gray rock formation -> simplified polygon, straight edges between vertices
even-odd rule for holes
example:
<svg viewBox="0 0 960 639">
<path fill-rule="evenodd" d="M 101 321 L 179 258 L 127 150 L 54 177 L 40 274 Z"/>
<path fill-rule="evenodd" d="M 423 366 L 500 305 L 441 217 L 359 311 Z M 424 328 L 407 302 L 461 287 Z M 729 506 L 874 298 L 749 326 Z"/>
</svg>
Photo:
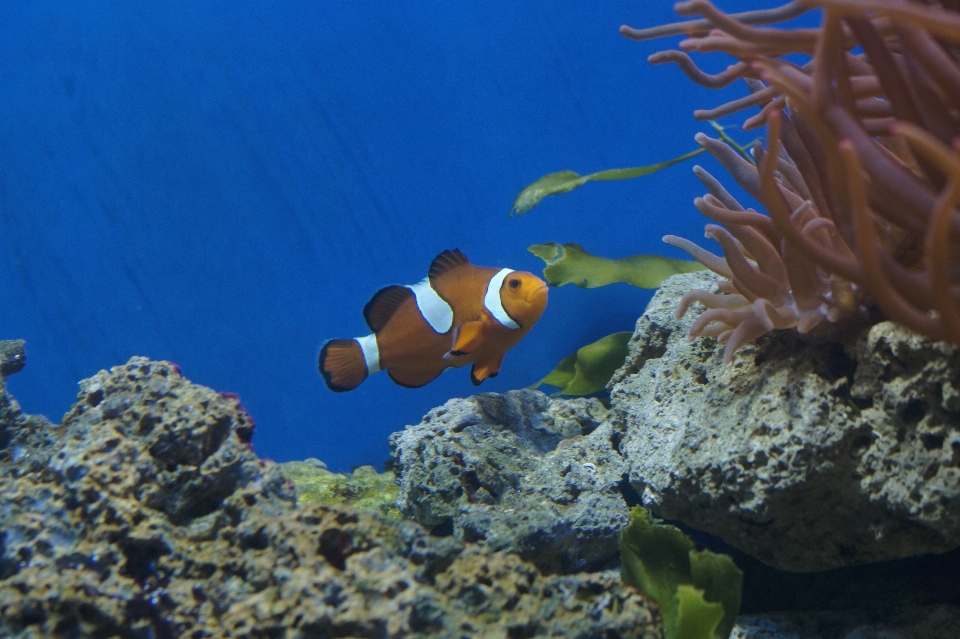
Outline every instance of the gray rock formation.
<svg viewBox="0 0 960 639">
<path fill-rule="evenodd" d="M 24 340 L 2 340 L 0 344 L 0 471 L 12 471 L 36 463 L 42 467 L 48 458 L 49 453 L 56 440 L 54 433 L 55 426 L 45 417 L 26 415 L 21 412 L 20 404 L 6 391 L 6 377 L 21 370 L 26 361 Z"/>
<path fill-rule="evenodd" d="M 714 288 L 715 277 L 706 273 L 672 276 L 657 293 L 637 326 L 626 365 L 613 379 L 612 403 L 626 425 L 621 448 L 630 465 L 630 482 L 657 515 L 714 535 L 773 566 L 792 571 L 812 571 L 944 551 L 960 546 L 960 359 L 954 347 L 921 338 L 889 322 L 819 341 L 804 338 L 793 331 L 777 331 L 741 348 L 729 365 L 722 364 L 722 349 L 709 337 L 686 342 L 686 332 L 698 313 L 696 307 L 679 321 L 673 317 L 677 299 L 688 288 Z"/>
<path fill-rule="evenodd" d="M 740 616 L 729 639 L 954 639 L 960 635 L 960 609 L 953 606 L 939 605 L 935 606 L 906 606 L 889 615 L 886 619 L 879 620 L 856 610 Z"/>
<path fill-rule="evenodd" d="M 79 482 L 93 473 L 106 490 L 120 498 L 132 498 L 148 507 L 165 513 L 175 524 L 187 523 L 216 511 L 226 497 L 251 484 L 258 484 L 267 503 L 279 502 L 278 512 L 295 502 L 292 488 L 278 470 L 265 470 L 250 446 L 255 424 L 236 396 L 217 392 L 184 379 L 175 365 L 136 356 L 123 366 L 102 371 L 81 382 L 76 402 L 65 416 L 57 434 L 56 451 L 50 455 L 49 468 L 71 482 Z"/>
<path fill-rule="evenodd" d="M 484 394 L 453 400 L 427 414 L 422 422 L 390 437 L 400 489 L 398 504 L 405 515 L 439 531 L 447 530 L 463 541 L 483 541 L 490 549 L 514 552 L 534 563 L 544 572 L 567 573 L 616 566 L 619 560 L 618 533 L 627 520 L 627 507 L 620 490 L 627 469 L 617 449 L 621 433 L 610 412 L 596 399 L 553 400 L 539 391 L 521 390 L 501 394 Z"/>
<path fill-rule="evenodd" d="M 25 340 L 5 340 L 0 342 L 0 377 L 6 377 L 20 371 L 26 363 L 25 344 Z"/>
<path fill-rule="evenodd" d="M 591 639 L 595 637 L 658 638 L 656 607 L 608 573 L 546 577 L 514 555 L 431 535 L 411 521 L 394 524 L 344 505 L 294 507 L 292 487 L 275 464 L 256 458 L 249 445 L 254 424 L 235 398 L 191 383 L 171 363 L 136 358 L 82 382 L 77 401 L 60 426 L 25 416 L 0 383 L 0 567 L 0 636 L 27 639 L 46 637 L 290 637 L 452 638 L 465 636 Z"/>
</svg>

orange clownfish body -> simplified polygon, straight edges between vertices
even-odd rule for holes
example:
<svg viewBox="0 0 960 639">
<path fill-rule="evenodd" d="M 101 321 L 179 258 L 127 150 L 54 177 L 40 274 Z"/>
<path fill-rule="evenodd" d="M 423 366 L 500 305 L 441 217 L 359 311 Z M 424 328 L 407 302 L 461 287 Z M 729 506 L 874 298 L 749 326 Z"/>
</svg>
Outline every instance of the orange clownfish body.
<svg viewBox="0 0 960 639">
<path fill-rule="evenodd" d="M 456 249 L 443 252 L 433 260 L 425 280 L 410 286 L 389 286 L 377 292 L 364 309 L 363 313 L 372 334 L 354 339 L 333 339 L 324 345 L 319 356 L 319 369 L 330 389 L 339 392 L 355 389 L 371 373 L 383 370 L 399 385 L 416 388 L 427 384 L 449 367 L 461 367 L 472 363 L 471 379 L 475 385 L 498 374 L 505 353 L 519 342 L 542 315 L 547 302 L 547 284 L 531 273 L 471 265 L 463 253 Z"/>
</svg>

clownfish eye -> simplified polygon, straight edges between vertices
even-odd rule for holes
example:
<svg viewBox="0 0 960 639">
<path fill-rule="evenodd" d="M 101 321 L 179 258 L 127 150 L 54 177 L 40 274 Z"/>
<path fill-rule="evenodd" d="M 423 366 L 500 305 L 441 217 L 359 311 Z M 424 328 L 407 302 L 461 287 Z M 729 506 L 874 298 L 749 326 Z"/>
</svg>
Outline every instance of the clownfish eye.
<svg viewBox="0 0 960 639">
<path fill-rule="evenodd" d="M 509 285 L 511 289 L 518 289 L 521 283 L 520 280 L 516 278 L 513 278 L 509 280 Z"/>
</svg>

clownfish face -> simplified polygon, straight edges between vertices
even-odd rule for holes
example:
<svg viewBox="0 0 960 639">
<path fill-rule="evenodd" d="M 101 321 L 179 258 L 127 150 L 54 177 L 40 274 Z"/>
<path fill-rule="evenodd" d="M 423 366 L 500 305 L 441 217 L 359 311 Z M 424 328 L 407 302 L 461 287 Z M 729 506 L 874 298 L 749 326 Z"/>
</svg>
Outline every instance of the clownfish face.
<svg viewBox="0 0 960 639">
<path fill-rule="evenodd" d="M 543 280 L 529 272 L 510 272 L 501 285 L 500 294 L 502 306 L 509 316 L 522 326 L 527 327 L 531 326 L 540 318 L 547 304 L 548 292 L 548 286 Z"/>
</svg>

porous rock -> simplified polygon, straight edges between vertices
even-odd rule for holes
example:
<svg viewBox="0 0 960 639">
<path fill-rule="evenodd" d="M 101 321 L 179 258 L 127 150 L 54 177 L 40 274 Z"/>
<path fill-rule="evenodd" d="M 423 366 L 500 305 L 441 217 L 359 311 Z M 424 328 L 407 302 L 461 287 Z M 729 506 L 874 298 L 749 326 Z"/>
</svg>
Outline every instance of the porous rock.
<svg viewBox="0 0 960 639">
<path fill-rule="evenodd" d="M 184 379 L 175 365 L 135 356 L 126 365 L 100 372 L 81 382 L 77 401 L 65 416 L 58 433 L 58 450 L 51 455 L 49 467 L 72 485 L 93 482 L 99 492 L 135 500 L 148 507 L 166 513 L 174 523 L 186 523 L 215 511 L 227 496 L 252 483 L 262 484 L 262 492 L 283 509 L 294 500 L 293 490 L 276 468 L 265 469 L 249 445 L 255 425 L 234 394 L 219 393 Z"/>
<path fill-rule="evenodd" d="M 22 507 L 4 516 L 5 539 L 0 588 L 0 634 L 15 637 L 90 636 L 221 637 L 517 637 L 658 637 L 656 608 L 635 591 L 620 584 L 615 575 L 544 576 L 512 554 L 483 552 L 475 546 L 441 548 L 419 528 L 400 545 L 395 531 L 373 516 L 345 506 L 312 505 L 280 514 L 245 504 L 249 491 L 230 498 L 225 510 L 244 510 L 244 517 L 224 517 L 211 537 L 172 525 L 167 519 L 113 499 L 93 523 L 86 511 L 74 514 L 67 508 L 72 496 L 47 486 L 10 487 L 10 481 L 0 479 L 3 500 L 60 506 L 68 516 L 41 517 Z"/>
<path fill-rule="evenodd" d="M 21 370 L 26 363 L 25 344 L 25 340 L 2 340 L 0 343 L 0 377 L 4 378 Z"/>
<path fill-rule="evenodd" d="M 619 564 L 618 532 L 627 522 L 628 507 L 621 492 L 626 468 L 617 448 L 621 429 L 607 409 L 596 399 L 553 400 L 539 391 L 521 390 L 500 394 L 488 393 L 451 401 L 427 414 L 422 422 L 390 437 L 400 489 L 398 504 L 404 514 L 439 533 L 450 532 L 463 541 L 483 543 L 493 549 L 514 552 L 546 572 L 563 573 L 602 569 Z"/>
<path fill-rule="evenodd" d="M 32 462 L 31 455 L 49 446 L 53 440 L 52 432 L 54 425 L 44 417 L 23 414 L 19 403 L 6 389 L 6 377 L 20 371 L 26 363 L 25 344 L 24 340 L 0 340 L 0 470 L 6 470 L 5 465 L 12 467 L 14 463 L 27 464 Z M 42 457 L 38 454 L 34 456 L 38 461 Z"/>
<path fill-rule="evenodd" d="M 739 617 L 729 638 L 734 639 L 954 639 L 960 635 L 960 608 L 948 605 L 904 606 L 890 612 L 881 620 L 859 610 L 781 613 L 765 615 L 744 615 Z"/>
<path fill-rule="evenodd" d="M 637 325 L 627 362 L 613 379 L 612 404 L 627 427 L 621 448 L 630 464 L 630 482 L 654 513 L 709 533 L 775 567 L 795 571 L 810 571 L 946 551 L 960 546 L 960 360 L 955 347 L 923 338 L 888 321 L 818 339 L 804 337 L 791 330 L 777 331 L 739 349 L 730 365 L 722 363 L 722 346 L 709 337 L 686 341 L 687 330 L 702 308 L 696 305 L 679 321 L 673 315 L 681 293 L 692 288 L 715 289 L 716 276 L 698 273 L 671 277 L 657 293 Z"/>
<path fill-rule="evenodd" d="M 60 637 L 376 637 L 650 637 L 658 636 L 656 610 L 646 599 L 611 576 L 546 577 L 516 557 L 433 536 L 411 521 L 394 524 L 344 505 L 293 506 L 293 490 L 275 464 L 257 459 L 248 445 L 253 423 L 235 398 L 190 383 L 169 363 L 138 358 L 82 382 L 78 400 L 60 427 L 45 423 L 53 437 L 35 432 L 20 445 L 32 448 L 15 459 L 5 447 L 0 469 L 0 635 L 19 638 Z M 26 424 L 14 403 L 1 417 L 15 427 Z"/>
</svg>

